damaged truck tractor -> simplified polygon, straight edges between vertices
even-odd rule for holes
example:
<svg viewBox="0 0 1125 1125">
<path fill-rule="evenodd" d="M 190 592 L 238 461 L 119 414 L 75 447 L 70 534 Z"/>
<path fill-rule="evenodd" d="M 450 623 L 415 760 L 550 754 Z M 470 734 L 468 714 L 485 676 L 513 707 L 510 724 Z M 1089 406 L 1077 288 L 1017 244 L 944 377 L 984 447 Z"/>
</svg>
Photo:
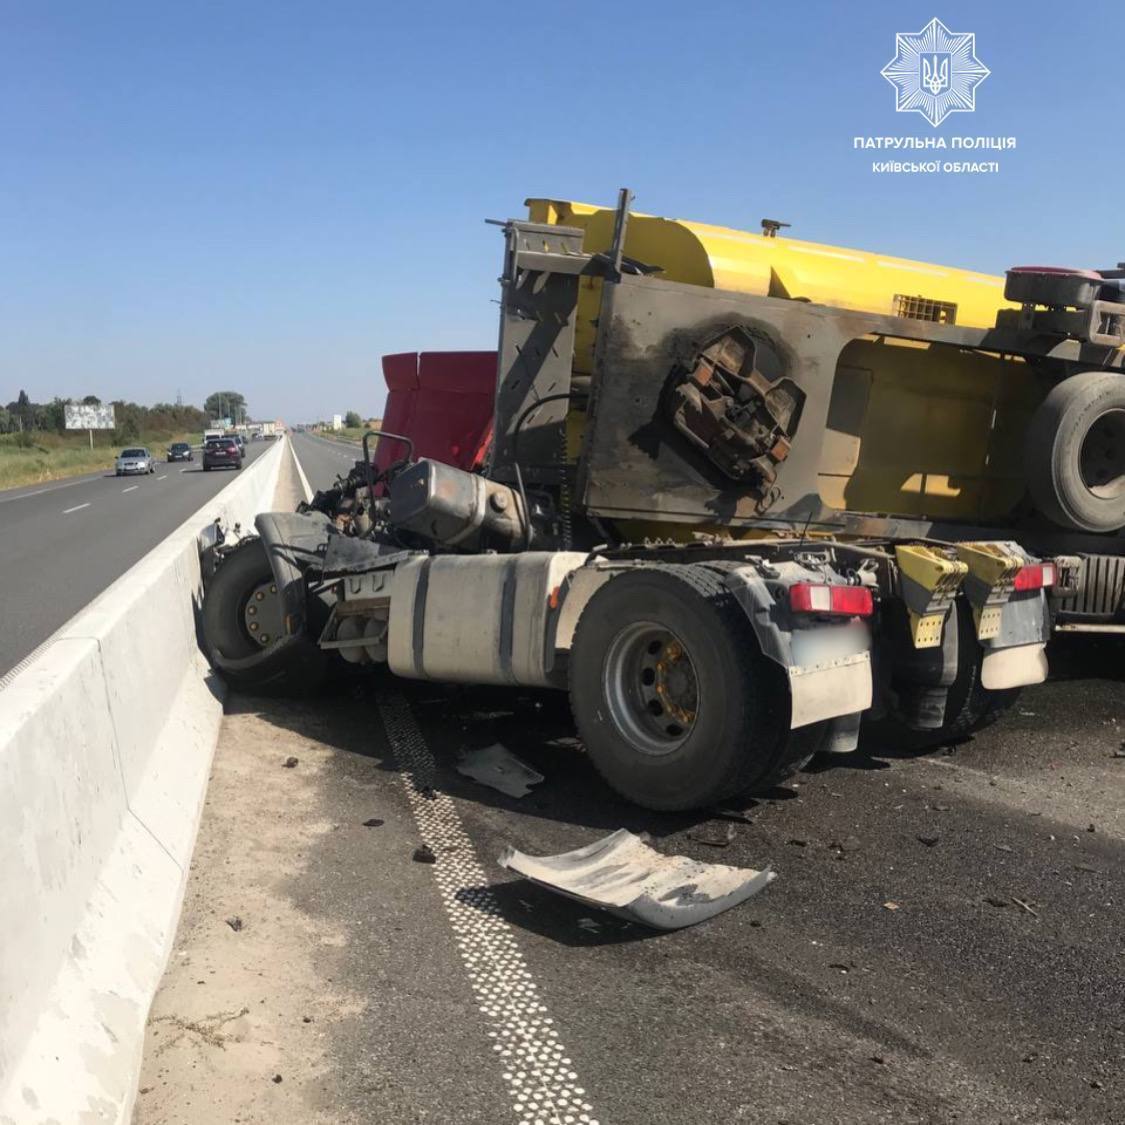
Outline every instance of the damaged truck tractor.
<svg viewBox="0 0 1125 1125">
<path fill-rule="evenodd" d="M 1020 424 L 1097 353 L 1103 375 L 1116 379 L 1125 322 L 1112 310 L 1052 319 L 1035 294 L 1009 309 L 995 280 L 945 270 L 950 279 L 933 301 L 877 291 L 868 274 L 826 293 L 807 261 L 788 271 L 789 241 L 748 235 L 743 274 L 732 273 L 731 233 L 632 214 L 624 191 L 615 210 L 532 200 L 532 220 L 506 222 L 499 352 L 386 356 L 387 429 L 368 434 L 352 472 L 295 512 L 260 515 L 255 536 L 223 551 L 203 604 L 203 628 L 211 660 L 232 685 L 251 691 L 303 692 L 340 661 L 415 679 L 567 690 L 579 733 L 594 766 L 619 794 L 650 809 L 694 809 L 777 784 L 819 751 L 850 753 L 868 720 L 917 740 L 965 735 L 999 717 L 1021 688 L 1046 677 L 1045 643 L 1093 556 L 1117 554 L 1125 515 L 1108 536 L 1059 528 L 1056 510 L 1042 511 L 1010 451 L 1013 416 Z M 970 414 L 935 436 L 925 402 L 970 401 Z M 910 264 L 880 259 L 886 286 L 910 276 Z M 988 327 L 956 325 L 958 298 L 964 320 L 992 313 Z M 1087 339 L 1093 331 L 1114 335 L 1114 349 Z"/>
</svg>

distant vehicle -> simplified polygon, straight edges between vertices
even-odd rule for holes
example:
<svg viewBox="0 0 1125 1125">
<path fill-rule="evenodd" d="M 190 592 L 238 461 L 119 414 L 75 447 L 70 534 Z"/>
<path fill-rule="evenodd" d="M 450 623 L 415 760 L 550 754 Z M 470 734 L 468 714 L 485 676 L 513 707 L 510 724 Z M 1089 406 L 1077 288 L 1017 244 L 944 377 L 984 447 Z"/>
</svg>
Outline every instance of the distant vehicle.
<svg viewBox="0 0 1125 1125">
<path fill-rule="evenodd" d="M 148 474 L 155 472 L 156 463 L 148 449 L 143 447 L 125 448 L 116 460 L 115 471 L 117 476 L 141 473 Z"/>
<path fill-rule="evenodd" d="M 175 461 L 193 461 L 194 457 L 192 448 L 187 442 L 175 442 L 169 446 L 167 454 L 167 462 L 171 463 Z"/>
<path fill-rule="evenodd" d="M 241 433 L 237 433 L 233 435 L 234 440 L 238 443 L 240 451 L 244 456 L 245 452 L 245 439 Z"/>
<path fill-rule="evenodd" d="M 225 436 L 222 429 L 215 428 L 205 430 L 203 437 L 204 443 L 217 438 L 221 438 Z"/>
<path fill-rule="evenodd" d="M 237 440 L 232 437 L 219 437 L 206 442 L 203 449 L 202 462 L 204 472 L 216 467 L 231 467 L 241 470 L 243 458 L 242 450 Z"/>
</svg>

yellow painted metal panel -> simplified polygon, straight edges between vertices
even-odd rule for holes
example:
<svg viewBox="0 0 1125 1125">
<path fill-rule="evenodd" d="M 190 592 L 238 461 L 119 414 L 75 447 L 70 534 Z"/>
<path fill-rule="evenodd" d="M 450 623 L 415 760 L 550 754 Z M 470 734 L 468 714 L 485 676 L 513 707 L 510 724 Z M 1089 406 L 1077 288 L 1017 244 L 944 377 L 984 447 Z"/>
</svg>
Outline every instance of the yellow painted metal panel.
<svg viewBox="0 0 1125 1125">
<path fill-rule="evenodd" d="M 966 327 L 992 327 L 998 308 L 1016 307 L 1003 299 L 1004 277 L 864 251 L 780 237 L 776 238 L 685 220 L 671 220 L 631 211 L 625 246 L 626 255 L 663 267 L 662 279 L 740 292 L 792 298 L 886 315 L 896 314 L 896 297 L 919 298 L 956 306 L 956 324 Z M 532 221 L 577 227 L 585 231 L 584 246 L 587 252 L 605 251 L 612 244 L 614 210 L 568 201 L 534 198 L 526 201 Z M 587 278 L 580 303 L 575 368 L 588 373 L 592 364 L 593 330 L 601 281 Z"/>
</svg>

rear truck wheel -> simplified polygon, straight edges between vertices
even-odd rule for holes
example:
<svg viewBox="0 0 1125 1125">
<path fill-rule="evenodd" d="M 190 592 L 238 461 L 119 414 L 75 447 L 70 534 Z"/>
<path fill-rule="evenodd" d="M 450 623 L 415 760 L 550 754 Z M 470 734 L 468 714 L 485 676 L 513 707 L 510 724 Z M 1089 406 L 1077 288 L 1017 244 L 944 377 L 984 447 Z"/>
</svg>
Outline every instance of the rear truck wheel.
<svg viewBox="0 0 1125 1125">
<path fill-rule="evenodd" d="M 985 650 L 976 639 L 975 622 L 971 606 L 967 599 L 959 597 L 944 628 L 956 630 L 957 645 L 955 675 L 946 693 L 944 715 L 940 726 L 920 731 L 907 725 L 900 716 L 892 714 L 869 725 L 869 734 L 879 743 L 920 750 L 948 743 L 981 731 L 997 722 L 1017 701 L 1022 689 L 1017 688 L 995 691 L 984 688 L 981 682 L 981 671 Z"/>
<path fill-rule="evenodd" d="M 751 788 L 768 788 L 803 765 L 817 748 L 827 724 L 789 732 L 788 684 L 782 669 L 762 656 L 749 622 L 717 574 L 698 566 L 640 568 L 611 579 L 594 594 L 580 616 L 570 655 L 570 700 L 577 728 L 595 768 L 615 791 L 634 803 L 654 810 L 686 810 L 715 805 Z"/>
<path fill-rule="evenodd" d="M 1038 510 L 1054 523 L 1064 528 L 1101 533 L 1125 527 L 1125 377 L 1118 373 L 1090 371 L 1065 379 L 1053 388 L 1033 415 L 1026 437 L 1025 460 L 1029 491 Z"/>
<path fill-rule="evenodd" d="M 325 677 L 327 658 L 308 635 L 289 636 L 285 632 L 284 610 L 263 543 L 257 538 L 245 540 L 224 558 L 207 587 L 202 610 L 202 629 L 209 658 L 233 688 L 255 694 L 306 694 L 318 688 Z"/>
</svg>

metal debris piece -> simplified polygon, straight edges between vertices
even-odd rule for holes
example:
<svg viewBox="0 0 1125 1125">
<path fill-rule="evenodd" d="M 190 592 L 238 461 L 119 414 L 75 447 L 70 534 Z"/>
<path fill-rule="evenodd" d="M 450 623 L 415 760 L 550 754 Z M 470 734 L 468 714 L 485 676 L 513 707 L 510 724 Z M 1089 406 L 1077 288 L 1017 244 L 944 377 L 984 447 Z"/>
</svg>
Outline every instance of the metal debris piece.
<svg viewBox="0 0 1125 1125">
<path fill-rule="evenodd" d="M 752 897 L 777 877 L 770 869 L 759 870 L 704 863 L 682 856 L 664 856 L 623 828 L 590 845 L 558 855 L 535 857 L 507 847 L 499 858 L 499 864 L 540 885 L 581 902 L 657 929 L 672 930 L 702 922 Z"/>
<path fill-rule="evenodd" d="M 526 796 L 533 786 L 544 781 L 544 776 L 529 767 L 499 742 L 490 746 L 464 754 L 456 768 L 459 773 L 517 799 Z"/>
<path fill-rule="evenodd" d="M 226 923 L 234 932 L 240 932 L 243 928 L 243 923 L 241 917 L 236 915 L 229 918 L 225 919 Z"/>
<path fill-rule="evenodd" d="M 299 763 L 299 759 L 294 756 L 289 756 L 282 763 L 285 768 L 295 768 Z"/>
<path fill-rule="evenodd" d="M 362 826 L 367 827 L 381 827 L 385 823 L 383 819 L 375 817 L 372 817 L 362 822 Z"/>
<path fill-rule="evenodd" d="M 436 855 L 428 844 L 423 844 L 414 850 L 412 857 L 415 862 L 429 864 L 436 864 Z"/>
</svg>

